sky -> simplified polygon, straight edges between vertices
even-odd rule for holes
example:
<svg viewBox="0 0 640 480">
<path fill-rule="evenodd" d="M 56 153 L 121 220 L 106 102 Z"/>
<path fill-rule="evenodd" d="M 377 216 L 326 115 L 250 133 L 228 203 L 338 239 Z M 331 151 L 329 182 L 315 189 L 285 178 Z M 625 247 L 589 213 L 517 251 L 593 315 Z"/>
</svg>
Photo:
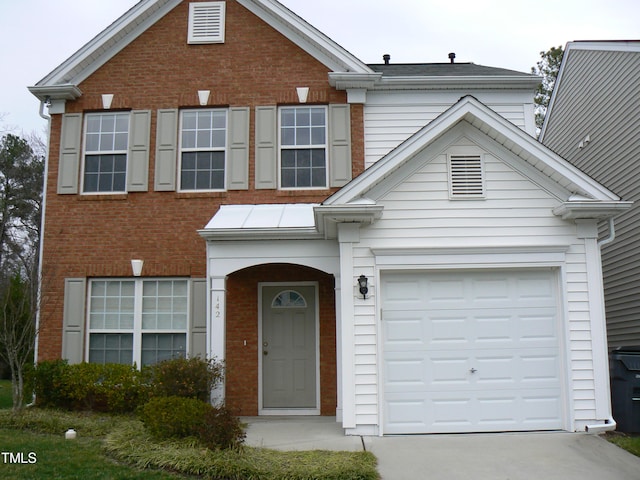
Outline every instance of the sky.
<svg viewBox="0 0 640 480">
<path fill-rule="evenodd" d="M 640 40 L 640 0 L 295 0 L 279 0 L 286 6 L 366 63 L 382 63 L 382 54 L 390 54 L 392 63 L 419 63 L 448 62 L 448 53 L 456 52 L 456 62 L 468 62 L 529 73 L 540 59 L 540 53 L 575 40 Z M 44 77 L 134 5 L 138 0 L 0 0 L 0 134 L 9 131 L 19 135 L 37 134 L 45 138 L 46 122 L 38 115 L 39 101 L 26 89 Z"/>
</svg>

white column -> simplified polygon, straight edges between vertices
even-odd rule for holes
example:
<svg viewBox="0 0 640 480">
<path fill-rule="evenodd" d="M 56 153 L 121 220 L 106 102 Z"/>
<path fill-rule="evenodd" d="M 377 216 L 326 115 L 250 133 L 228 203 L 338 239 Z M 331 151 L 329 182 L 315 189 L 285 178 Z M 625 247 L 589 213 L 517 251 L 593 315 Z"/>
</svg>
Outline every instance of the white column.
<svg viewBox="0 0 640 480">
<path fill-rule="evenodd" d="M 598 244 L 598 228 L 595 220 L 577 220 L 578 228 L 578 237 L 584 239 L 589 297 L 589 305 L 592 349 L 595 391 L 595 408 L 596 420 L 604 420 L 611 417 L 609 366 L 603 279 L 601 253 Z"/>
<path fill-rule="evenodd" d="M 355 346 L 354 323 L 354 308 L 353 285 L 354 279 L 353 244 L 359 242 L 359 233 L 360 223 L 339 223 L 338 228 L 338 237 L 340 252 L 340 323 L 341 327 L 339 349 L 342 355 L 338 368 L 342 373 L 341 383 L 342 387 L 342 406 L 343 428 L 348 429 L 356 429 L 355 392 Z"/>
<path fill-rule="evenodd" d="M 209 313 L 209 346 L 210 358 L 214 358 L 219 361 L 226 361 L 226 355 L 225 345 L 226 341 L 226 277 L 211 277 L 210 304 Z M 212 400 L 214 404 L 223 403 L 225 398 L 225 388 L 224 383 L 213 390 L 212 395 Z"/>
<path fill-rule="evenodd" d="M 335 274 L 335 304 L 336 336 L 336 373 L 337 391 L 336 422 L 341 423 L 343 422 L 343 410 L 342 405 L 343 401 L 342 394 L 342 357 L 343 359 L 341 344 L 342 346 L 342 322 L 341 299 L 341 277 L 339 274 Z"/>
</svg>

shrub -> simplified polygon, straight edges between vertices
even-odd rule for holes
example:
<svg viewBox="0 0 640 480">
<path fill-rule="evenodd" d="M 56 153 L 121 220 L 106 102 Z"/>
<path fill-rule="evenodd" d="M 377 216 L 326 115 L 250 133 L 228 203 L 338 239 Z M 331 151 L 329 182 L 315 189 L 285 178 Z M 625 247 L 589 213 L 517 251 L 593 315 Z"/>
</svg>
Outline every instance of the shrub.
<svg viewBox="0 0 640 480">
<path fill-rule="evenodd" d="M 146 404 L 139 409 L 141 421 L 152 436 L 160 440 L 191 437 L 198 439 L 203 445 L 212 450 L 234 448 L 238 447 L 243 443 L 246 436 L 244 429 L 238 418 L 234 416 L 224 407 L 214 407 L 197 399 L 172 396 L 174 397 L 159 397 L 153 398 Z"/>
<path fill-rule="evenodd" d="M 196 437 L 201 423 L 208 410 L 212 407 L 208 404 L 197 399 L 173 396 L 153 398 L 140 409 L 140 418 L 149 432 L 158 439 Z"/>
<path fill-rule="evenodd" d="M 206 412 L 198 431 L 198 437 L 203 444 L 211 450 L 237 448 L 244 442 L 246 435 L 244 428 L 239 419 L 235 416 L 225 407 L 213 407 Z"/>
<path fill-rule="evenodd" d="M 213 388 L 223 379 L 223 367 L 221 363 L 214 360 L 207 361 L 198 357 L 188 358 L 179 358 L 163 361 L 145 368 L 145 374 L 148 383 L 152 385 L 152 396 L 167 397 L 174 396 L 199 399 L 204 402 L 208 402 Z"/>
<path fill-rule="evenodd" d="M 63 394 L 66 373 L 69 367 L 67 360 L 57 360 L 39 362 L 35 368 L 29 371 L 29 377 L 26 383 L 32 384 L 36 397 L 37 405 L 43 407 L 65 407 L 67 400 Z"/>
<path fill-rule="evenodd" d="M 39 363 L 34 372 L 34 380 L 37 406 L 59 408 L 71 410 L 79 410 L 114 413 L 132 412 L 147 400 L 149 388 L 144 384 L 142 374 L 134 367 L 129 365 L 84 363 L 69 365 L 66 361 L 58 360 Z"/>
</svg>

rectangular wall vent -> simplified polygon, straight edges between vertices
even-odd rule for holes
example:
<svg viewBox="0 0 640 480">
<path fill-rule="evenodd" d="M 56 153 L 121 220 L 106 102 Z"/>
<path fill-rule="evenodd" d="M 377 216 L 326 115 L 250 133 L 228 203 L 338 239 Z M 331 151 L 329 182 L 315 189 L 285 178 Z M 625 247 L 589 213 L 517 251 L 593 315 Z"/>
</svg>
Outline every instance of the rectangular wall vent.
<svg viewBox="0 0 640 480">
<path fill-rule="evenodd" d="M 218 1 L 216 2 L 190 3 L 189 14 L 188 43 L 193 44 L 216 43 L 224 43 L 225 37 L 225 2 Z"/>
<path fill-rule="evenodd" d="M 484 197 L 484 183 L 482 163 L 482 157 L 479 155 L 449 155 L 450 181 L 450 194 L 452 198 L 480 198 Z"/>
</svg>

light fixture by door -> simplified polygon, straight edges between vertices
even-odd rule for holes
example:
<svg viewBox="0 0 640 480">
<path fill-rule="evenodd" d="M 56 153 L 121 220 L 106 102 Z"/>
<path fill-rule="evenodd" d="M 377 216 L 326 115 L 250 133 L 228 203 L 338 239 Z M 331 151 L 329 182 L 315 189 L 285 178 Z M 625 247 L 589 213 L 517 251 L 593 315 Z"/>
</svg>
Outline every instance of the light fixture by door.
<svg viewBox="0 0 640 480">
<path fill-rule="evenodd" d="M 359 292 L 362 294 L 364 299 L 366 299 L 366 295 L 368 292 L 368 279 L 365 275 L 361 275 L 358 279 L 359 288 Z"/>
</svg>

